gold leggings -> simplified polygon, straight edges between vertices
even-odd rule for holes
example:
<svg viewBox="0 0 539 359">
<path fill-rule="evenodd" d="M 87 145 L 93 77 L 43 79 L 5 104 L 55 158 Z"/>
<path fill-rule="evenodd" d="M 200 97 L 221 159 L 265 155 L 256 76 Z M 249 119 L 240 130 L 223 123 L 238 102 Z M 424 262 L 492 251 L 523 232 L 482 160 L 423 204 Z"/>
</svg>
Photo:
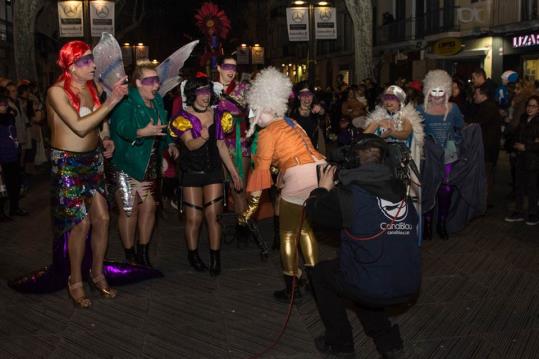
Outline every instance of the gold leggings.
<svg viewBox="0 0 539 359">
<path fill-rule="evenodd" d="M 280 250 L 281 252 L 281 260 L 284 274 L 290 276 L 295 276 L 300 277 L 301 273 L 298 267 L 298 253 L 296 241 L 301 219 L 303 206 L 284 201 L 281 197 L 279 204 L 280 222 L 280 228 L 279 228 L 281 240 Z M 304 265 L 310 267 L 314 267 L 318 260 L 318 245 L 311 227 L 306 217 L 303 222 L 303 226 L 301 231 L 300 240 L 301 249 L 304 260 Z"/>
</svg>

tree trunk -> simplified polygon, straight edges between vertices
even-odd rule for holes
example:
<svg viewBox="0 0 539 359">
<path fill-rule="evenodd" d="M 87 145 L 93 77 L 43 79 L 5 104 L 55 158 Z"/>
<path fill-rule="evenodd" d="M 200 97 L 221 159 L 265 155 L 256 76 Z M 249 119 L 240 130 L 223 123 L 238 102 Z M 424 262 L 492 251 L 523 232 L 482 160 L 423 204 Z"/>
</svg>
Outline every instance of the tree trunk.
<svg viewBox="0 0 539 359">
<path fill-rule="evenodd" d="M 345 3 L 353 23 L 354 33 L 354 69 L 354 83 L 360 83 L 360 81 L 366 78 L 373 78 L 372 34 L 373 14 L 372 0 L 345 0 Z"/>
<path fill-rule="evenodd" d="M 13 2 L 13 26 L 14 48 L 15 65 L 17 80 L 27 79 L 33 81 L 37 81 L 37 76 L 35 54 L 35 22 L 37 13 L 43 5 L 43 1 L 39 0 L 17 0 Z"/>
</svg>

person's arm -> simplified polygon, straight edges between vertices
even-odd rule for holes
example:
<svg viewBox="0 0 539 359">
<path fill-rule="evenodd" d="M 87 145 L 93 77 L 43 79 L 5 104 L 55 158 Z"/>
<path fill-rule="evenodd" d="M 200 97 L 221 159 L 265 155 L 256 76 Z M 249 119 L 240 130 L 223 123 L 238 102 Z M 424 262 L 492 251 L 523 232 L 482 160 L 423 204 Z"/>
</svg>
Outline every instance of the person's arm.
<svg viewBox="0 0 539 359">
<path fill-rule="evenodd" d="M 200 148 L 208 141 L 209 137 L 209 133 L 207 128 L 203 127 L 200 132 L 200 136 L 196 138 L 193 138 L 191 131 L 186 131 L 181 137 L 181 139 L 187 148 L 188 150 L 192 151 L 196 150 Z"/>
<path fill-rule="evenodd" d="M 373 133 L 377 130 L 379 126 L 379 122 L 375 121 L 372 121 L 367 127 L 364 131 L 364 133 Z"/>
<path fill-rule="evenodd" d="M 381 137 L 385 138 L 386 137 L 391 137 L 396 138 L 401 140 L 405 140 L 409 137 L 412 132 L 412 126 L 410 121 L 406 119 L 403 119 L 402 124 L 402 130 L 396 130 L 395 128 L 391 128 L 390 131 L 385 130 Z M 390 132 L 387 134 L 386 136 L 386 132 Z"/>
<path fill-rule="evenodd" d="M 50 105 L 64 123 L 79 137 L 83 137 L 92 131 L 105 119 L 107 115 L 121 100 L 127 92 L 127 85 L 123 85 L 123 78 L 115 86 L 112 94 L 97 110 L 86 116 L 80 117 L 70 104 L 63 88 L 59 86 L 53 86 L 48 90 L 47 95 L 48 101 Z"/>
</svg>

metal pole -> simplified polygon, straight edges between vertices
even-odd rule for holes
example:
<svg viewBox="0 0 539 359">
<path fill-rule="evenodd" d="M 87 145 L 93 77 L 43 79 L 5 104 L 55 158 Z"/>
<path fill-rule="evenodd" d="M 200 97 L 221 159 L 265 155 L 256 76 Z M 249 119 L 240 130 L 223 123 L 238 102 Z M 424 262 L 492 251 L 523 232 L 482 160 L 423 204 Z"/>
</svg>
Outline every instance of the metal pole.
<svg viewBox="0 0 539 359">
<path fill-rule="evenodd" d="M 83 3 L 83 10 L 84 32 L 84 36 L 85 42 L 91 46 L 93 45 L 92 42 L 90 18 L 90 9 L 89 0 L 84 0 Z"/>
<path fill-rule="evenodd" d="M 316 74 L 316 67 L 317 45 L 315 37 L 314 12 L 314 5 L 309 1 L 308 13 L 309 19 L 309 37 L 308 60 L 308 82 L 310 86 L 314 87 Z"/>
</svg>

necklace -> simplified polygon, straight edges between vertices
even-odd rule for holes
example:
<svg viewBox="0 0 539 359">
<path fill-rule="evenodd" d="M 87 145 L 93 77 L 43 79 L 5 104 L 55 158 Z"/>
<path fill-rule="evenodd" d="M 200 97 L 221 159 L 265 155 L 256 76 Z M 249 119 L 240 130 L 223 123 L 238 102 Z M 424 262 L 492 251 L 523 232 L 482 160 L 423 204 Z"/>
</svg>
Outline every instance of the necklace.
<svg viewBox="0 0 539 359">
<path fill-rule="evenodd" d="M 204 110 L 198 109 L 193 103 L 192 107 L 195 112 L 199 113 L 203 113 L 207 111 L 209 107 L 206 107 Z"/>
</svg>

